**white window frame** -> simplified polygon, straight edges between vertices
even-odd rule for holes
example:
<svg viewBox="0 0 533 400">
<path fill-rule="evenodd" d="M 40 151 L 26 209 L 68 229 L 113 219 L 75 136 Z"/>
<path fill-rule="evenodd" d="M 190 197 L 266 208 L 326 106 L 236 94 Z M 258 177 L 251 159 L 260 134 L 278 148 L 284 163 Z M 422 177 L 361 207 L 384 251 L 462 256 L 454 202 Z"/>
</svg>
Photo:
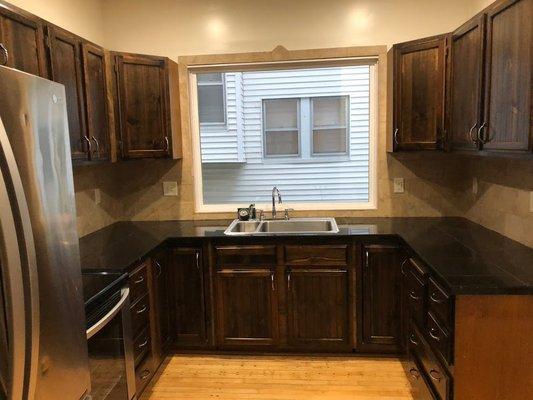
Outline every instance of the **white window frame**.
<svg viewBox="0 0 533 400">
<path fill-rule="evenodd" d="M 301 114 L 300 112 L 301 108 L 301 99 L 296 97 L 277 97 L 275 98 L 263 98 L 261 102 L 262 110 L 262 137 L 263 155 L 263 159 L 275 160 L 279 162 L 286 159 L 291 161 L 300 158 L 302 155 L 302 137 Z M 272 100 L 293 100 L 293 99 L 297 101 L 296 113 L 297 123 L 296 130 L 298 137 L 298 154 L 274 155 L 267 155 L 266 150 L 266 136 L 268 131 L 272 132 L 279 131 L 294 131 L 294 129 L 267 129 L 266 124 L 266 111 L 265 102 Z"/>
<path fill-rule="evenodd" d="M 220 122 L 200 122 L 200 126 L 225 126 L 227 123 L 227 119 L 226 96 L 226 74 L 221 71 L 221 82 L 201 82 L 197 79 L 197 86 L 222 86 L 223 109 L 223 113 L 224 121 Z"/>
<path fill-rule="evenodd" d="M 378 162 L 378 153 L 379 111 L 378 106 L 379 90 L 377 57 L 372 57 L 373 62 L 368 63 L 370 69 L 369 118 L 369 199 L 365 202 L 334 202 L 324 203 L 320 202 L 304 203 L 290 203 L 286 205 L 299 211 L 377 210 L 378 200 L 378 178 L 377 174 Z M 200 136 L 200 125 L 198 119 L 198 101 L 196 89 L 196 72 L 189 70 L 190 117 L 192 140 L 194 198 L 194 212 L 198 214 L 235 213 L 238 207 L 247 207 L 250 203 L 242 204 L 235 203 L 227 204 L 203 204 L 203 190 Z M 257 203 L 256 208 L 268 211 L 271 207 L 271 203 Z M 320 61 L 316 61 L 315 67 L 320 68 Z M 258 71 L 262 67 L 258 66 Z"/>
<path fill-rule="evenodd" d="M 329 96 L 325 96 L 316 96 L 310 97 L 310 118 L 309 116 L 310 124 L 310 152 L 312 159 L 335 158 L 335 160 L 343 158 L 346 159 L 350 154 L 350 95 L 337 95 Z M 319 153 L 315 153 L 314 148 L 314 136 L 315 126 L 314 128 L 313 100 L 320 98 L 344 98 L 345 102 L 345 126 L 331 126 L 318 128 L 317 130 L 338 129 L 345 129 L 345 134 L 346 152 Z"/>
</svg>

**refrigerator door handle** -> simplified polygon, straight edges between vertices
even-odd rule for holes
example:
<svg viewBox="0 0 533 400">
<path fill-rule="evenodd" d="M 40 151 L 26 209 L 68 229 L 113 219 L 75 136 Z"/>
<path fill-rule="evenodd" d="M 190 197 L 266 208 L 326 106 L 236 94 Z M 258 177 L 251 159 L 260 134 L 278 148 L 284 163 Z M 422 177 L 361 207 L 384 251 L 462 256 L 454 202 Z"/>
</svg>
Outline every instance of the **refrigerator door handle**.
<svg viewBox="0 0 533 400">
<path fill-rule="evenodd" d="M 8 307 L 11 311 L 8 320 L 11 341 L 10 346 L 12 373 L 10 388 L 12 395 L 11 399 L 34 399 L 38 368 L 40 326 L 38 276 L 34 242 L 28 207 L 21 179 L 10 143 L 3 123 L 0 118 L 0 233 L 3 243 L 5 260 L 2 260 L 2 267 L 6 272 L 10 303 Z M 25 297 L 27 292 L 29 298 Z"/>
</svg>

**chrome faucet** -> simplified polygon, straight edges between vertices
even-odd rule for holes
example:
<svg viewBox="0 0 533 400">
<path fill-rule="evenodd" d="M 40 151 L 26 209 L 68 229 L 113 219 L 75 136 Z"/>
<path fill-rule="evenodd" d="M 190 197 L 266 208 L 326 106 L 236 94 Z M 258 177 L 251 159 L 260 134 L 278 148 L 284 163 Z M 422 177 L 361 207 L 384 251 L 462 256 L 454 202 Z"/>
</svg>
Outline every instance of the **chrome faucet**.
<svg viewBox="0 0 533 400">
<path fill-rule="evenodd" d="M 279 190 L 277 187 L 273 187 L 272 192 L 272 218 L 275 219 L 276 217 L 277 212 L 276 211 L 276 205 L 275 196 L 277 192 L 278 200 L 278 204 L 282 204 L 282 198 Z"/>
</svg>

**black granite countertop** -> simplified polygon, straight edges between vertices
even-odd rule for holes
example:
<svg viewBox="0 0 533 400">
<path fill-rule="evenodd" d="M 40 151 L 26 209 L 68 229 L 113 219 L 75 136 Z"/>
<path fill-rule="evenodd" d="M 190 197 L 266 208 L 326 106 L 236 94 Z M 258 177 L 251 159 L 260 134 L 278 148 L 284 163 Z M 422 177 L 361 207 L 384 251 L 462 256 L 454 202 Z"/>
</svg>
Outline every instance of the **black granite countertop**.
<svg viewBox="0 0 533 400">
<path fill-rule="evenodd" d="M 448 217 L 444 218 L 337 218 L 340 232 L 331 236 L 367 237 L 387 235 L 399 237 L 431 269 L 433 274 L 454 294 L 533 294 L 533 249 L 530 248 L 463 218 Z M 175 240 L 200 241 L 206 238 L 215 238 L 219 240 L 232 240 L 236 237 L 224 236 L 224 231 L 230 221 L 148 221 L 144 222 L 118 222 L 79 239 L 82 270 L 116 270 L 127 271 L 167 240 Z"/>
</svg>

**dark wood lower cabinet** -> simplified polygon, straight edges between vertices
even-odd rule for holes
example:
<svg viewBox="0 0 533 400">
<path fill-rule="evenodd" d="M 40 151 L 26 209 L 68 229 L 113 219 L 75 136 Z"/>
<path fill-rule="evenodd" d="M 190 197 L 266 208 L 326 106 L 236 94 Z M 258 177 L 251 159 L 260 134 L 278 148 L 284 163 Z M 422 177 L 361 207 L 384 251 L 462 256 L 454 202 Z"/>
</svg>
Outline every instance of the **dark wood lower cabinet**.
<svg viewBox="0 0 533 400">
<path fill-rule="evenodd" d="M 175 344 L 179 346 L 190 347 L 201 347 L 207 344 L 205 285 L 204 276 L 204 272 L 203 253 L 201 248 L 171 248 L 169 265 L 171 270 L 168 276 L 170 280 L 171 302 L 170 308 L 174 319 L 173 323 Z"/>
<path fill-rule="evenodd" d="M 361 273 L 362 288 L 360 296 L 361 300 L 361 313 L 360 318 L 362 325 L 360 330 L 361 350 L 384 352 L 397 352 L 400 344 L 401 284 L 401 274 L 400 270 L 401 258 L 400 247 L 396 244 L 363 244 L 362 252 Z"/>
<path fill-rule="evenodd" d="M 153 324 L 154 326 L 152 338 L 152 345 L 154 356 L 157 362 L 161 362 L 172 340 L 173 314 L 171 311 L 171 296 L 172 270 L 169 264 L 169 252 L 165 249 L 152 257 L 152 265 L 151 282 L 153 297 Z"/>
<path fill-rule="evenodd" d="M 287 287 L 288 345 L 298 347 L 333 350 L 350 349 L 349 330 L 350 323 L 349 306 L 349 285 L 348 272 L 347 268 L 321 269 L 293 268 L 288 270 L 286 283 Z"/>
<path fill-rule="evenodd" d="M 278 341 L 277 304 L 275 273 L 269 269 L 252 269 L 250 270 L 221 270 L 216 272 L 217 307 L 216 311 L 217 319 L 217 337 L 219 346 L 223 348 L 239 346 L 240 347 L 271 347 L 276 345 Z"/>
</svg>

